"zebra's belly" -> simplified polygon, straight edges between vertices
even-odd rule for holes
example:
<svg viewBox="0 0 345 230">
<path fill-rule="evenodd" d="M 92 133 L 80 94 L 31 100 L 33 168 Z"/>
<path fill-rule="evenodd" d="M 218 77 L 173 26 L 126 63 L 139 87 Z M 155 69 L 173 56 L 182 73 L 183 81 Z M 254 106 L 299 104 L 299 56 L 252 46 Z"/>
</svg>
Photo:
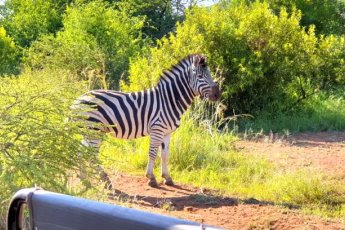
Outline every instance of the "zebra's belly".
<svg viewBox="0 0 345 230">
<path fill-rule="evenodd" d="M 140 125 L 136 126 L 133 124 L 130 125 L 128 122 L 124 127 L 121 127 L 117 122 L 114 127 L 115 128 L 108 128 L 107 131 L 108 132 L 115 138 L 122 139 L 126 139 L 131 140 L 129 139 L 134 139 L 146 136 L 150 135 L 149 134 L 149 128 L 143 125 Z"/>
<path fill-rule="evenodd" d="M 135 128 L 132 129 L 130 133 L 130 130 L 119 130 L 118 128 L 118 132 L 112 131 L 110 131 L 111 135 L 115 138 L 121 139 L 125 139 L 129 140 L 147 136 L 149 136 L 151 132 L 151 126 L 152 128 L 151 124 L 149 127 L 145 127 L 145 129 L 141 129 L 141 127 Z M 164 135 L 167 135 L 173 132 L 179 127 L 180 123 L 178 123 L 175 127 L 175 125 L 171 127 L 162 127 L 161 125 L 161 130 Z"/>
<path fill-rule="evenodd" d="M 140 133 L 138 132 L 136 135 L 135 133 L 130 135 L 123 133 L 117 132 L 119 133 L 111 132 L 109 133 L 115 138 L 120 139 L 124 139 L 129 140 L 138 138 L 147 136 L 150 134 L 147 131 L 146 132 Z"/>
</svg>

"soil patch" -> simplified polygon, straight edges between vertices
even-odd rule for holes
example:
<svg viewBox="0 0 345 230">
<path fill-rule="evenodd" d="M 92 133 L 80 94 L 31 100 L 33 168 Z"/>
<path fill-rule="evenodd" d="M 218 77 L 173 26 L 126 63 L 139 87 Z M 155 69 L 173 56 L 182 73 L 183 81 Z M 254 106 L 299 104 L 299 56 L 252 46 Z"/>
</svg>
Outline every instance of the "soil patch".
<svg viewBox="0 0 345 230">
<path fill-rule="evenodd" d="M 124 204 L 131 207 L 147 211 L 176 217 L 190 220 L 227 229 L 284 229 L 288 230 L 293 229 L 345 229 L 345 224 L 336 221 L 324 220 L 316 216 L 308 216 L 300 214 L 297 210 L 276 206 L 270 203 L 257 200 L 253 198 L 245 200 L 242 200 L 235 197 L 222 197 L 213 195 L 212 191 L 208 191 L 187 185 L 177 185 L 172 187 L 160 184 L 158 188 L 151 188 L 147 186 L 147 180 L 142 176 L 133 176 L 124 174 L 120 174 L 113 178 L 113 183 L 116 190 L 109 197 L 108 202 L 119 204 Z"/>
<path fill-rule="evenodd" d="M 109 197 L 109 202 L 121 204 L 148 211 L 177 217 L 228 229 L 327 229 L 345 229 L 345 222 L 326 220 L 316 216 L 304 215 L 292 207 L 283 207 L 267 202 L 254 199 L 241 200 L 236 197 L 224 197 L 216 196 L 214 192 L 188 185 L 179 184 L 172 187 L 161 184 L 155 189 L 147 186 L 147 179 L 142 176 L 132 176 L 124 174 L 119 174 L 111 178 L 113 184 L 116 189 Z M 283 139 L 262 138 L 254 140 L 241 140 L 236 143 L 236 148 L 247 154 L 259 155 L 289 170 L 294 170 L 298 168 L 314 168 L 343 179 L 345 178 L 345 132 L 321 132 L 319 133 L 302 133 Z"/>
<path fill-rule="evenodd" d="M 305 133 L 297 134 L 285 139 L 271 138 L 266 137 L 253 140 L 241 140 L 236 143 L 236 148 L 245 153 L 261 156 L 289 170 L 295 170 L 299 168 L 309 168 L 323 171 L 328 175 L 334 176 L 340 179 L 345 179 L 345 132 L 319 132 L 315 133 Z"/>
</svg>

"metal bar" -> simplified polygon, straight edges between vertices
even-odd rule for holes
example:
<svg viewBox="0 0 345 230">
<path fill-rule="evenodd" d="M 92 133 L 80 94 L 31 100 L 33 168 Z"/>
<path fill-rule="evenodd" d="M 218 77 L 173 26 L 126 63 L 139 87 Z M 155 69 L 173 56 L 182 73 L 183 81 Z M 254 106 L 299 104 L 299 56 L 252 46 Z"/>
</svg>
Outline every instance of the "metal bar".
<svg viewBox="0 0 345 230">
<path fill-rule="evenodd" d="M 132 230 L 136 229 L 145 230 L 192 230 L 196 229 L 203 230 L 205 229 L 210 230 L 220 229 L 215 227 L 205 226 L 198 223 L 172 217 L 150 213 L 130 208 L 107 204 L 81 198 L 46 191 L 34 188 L 29 189 L 23 189 L 17 192 L 12 199 L 8 213 L 8 219 L 7 230 L 20 229 L 19 223 L 22 216 L 18 215 L 21 213 L 21 204 L 28 204 L 30 215 L 30 225 L 32 229 L 43 230 L 77 229 L 88 230 L 100 229 L 105 230 L 109 229 L 116 230 Z"/>
</svg>

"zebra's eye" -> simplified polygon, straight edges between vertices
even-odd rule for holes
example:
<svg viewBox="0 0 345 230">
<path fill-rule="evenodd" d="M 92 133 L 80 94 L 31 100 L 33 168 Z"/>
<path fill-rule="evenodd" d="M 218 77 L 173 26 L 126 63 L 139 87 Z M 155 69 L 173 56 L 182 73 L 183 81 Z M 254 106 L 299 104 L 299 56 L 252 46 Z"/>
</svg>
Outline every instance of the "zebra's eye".
<svg viewBox="0 0 345 230">
<path fill-rule="evenodd" d="M 197 76 L 198 78 L 202 78 L 202 74 L 198 74 Z"/>
</svg>

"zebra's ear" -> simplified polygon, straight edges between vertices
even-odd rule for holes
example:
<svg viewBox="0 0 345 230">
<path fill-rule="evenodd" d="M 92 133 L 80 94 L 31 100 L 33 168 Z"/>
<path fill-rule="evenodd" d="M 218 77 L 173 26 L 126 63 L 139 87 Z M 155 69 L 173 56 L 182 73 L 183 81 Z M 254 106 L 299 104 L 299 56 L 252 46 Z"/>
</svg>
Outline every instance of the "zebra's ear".
<svg viewBox="0 0 345 230">
<path fill-rule="evenodd" d="M 200 59 L 201 59 L 199 55 L 194 55 L 193 58 L 193 64 L 194 66 L 198 66 L 200 63 Z"/>
<path fill-rule="evenodd" d="M 199 64 L 204 67 L 206 66 L 206 57 L 203 55 L 201 55 L 200 59 Z"/>
<path fill-rule="evenodd" d="M 206 56 L 202 55 L 194 55 L 193 58 L 193 65 L 195 66 L 199 66 L 199 65 L 203 67 L 206 67 Z"/>
</svg>

